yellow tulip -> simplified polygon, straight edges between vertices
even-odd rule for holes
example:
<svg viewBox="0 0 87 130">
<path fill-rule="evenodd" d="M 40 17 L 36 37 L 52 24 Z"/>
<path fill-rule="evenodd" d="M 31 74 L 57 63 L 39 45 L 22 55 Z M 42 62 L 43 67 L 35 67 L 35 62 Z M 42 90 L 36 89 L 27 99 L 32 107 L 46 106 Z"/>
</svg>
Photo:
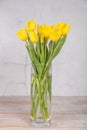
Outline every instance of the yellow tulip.
<svg viewBox="0 0 87 130">
<path fill-rule="evenodd" d="M 49 36 L 51 32 L 51 26 L 47 25 L 43 25 L 42 28 L 42 32 L 44 36 L 44 37 L 49 38 Z"/>
<path fill-rule="evenodd" d="M 37 30 L 40 35 L 42 34 L 42 26 L 38 25 L 37 26 Z"/>
<path fill-rule="evenodd" d="M 53 31 L 58 29 L 57 25 L 55 24 L 54 23 L 51 27 L 51 28 Z"/>
<path fill-rule="evenodd" d="M 70 31 L 70 24 L 66 24 L 63 29 L 62 34 L 65 35 Z"/>
<path fill-rule="evenodd" d="M 65 24 L 66 23 L 60 22 L 58 24 L 58 30 L 62 30 L 64 28 Z"/>
<path fill-rule="evenodd" d="M 44 41 L 44 36 L 42 34 L 40 37 L 40 42 L 43 43 Z"/>
<path fill-rule="evenodd" d="M 17 32 L 16 33 L 16 34 L 19 38 L 20 40 L 25 41 L 28 39 L 28 34 L 27 36 L 26 30 L 27 29 L 23 28 Z"/>
<path fill-rule="evenodd" d="M 60 32 L 59 32 L 57 30 L 53 31 L 50 35 L 50 40 L 53 40 L 51 41 L 56 42 L 58 39 L 59 41 L 59 39 L 61 36 Z"/>
<path fill-rule="evenodd" d="M 35 31 L 31 31 L 29 34 L 30 40 L 34 43 L 38 42 L 38 37 L 36 32 Z"/>
<path fill-rule="evenodd" d="M 34 20 L 30 20 L 32 21 L 27 21 L 26 24 L 27 29 L 30 33 L 30 31 L 34 31 L 36 28 L 36 24 Z"/>
</svg>

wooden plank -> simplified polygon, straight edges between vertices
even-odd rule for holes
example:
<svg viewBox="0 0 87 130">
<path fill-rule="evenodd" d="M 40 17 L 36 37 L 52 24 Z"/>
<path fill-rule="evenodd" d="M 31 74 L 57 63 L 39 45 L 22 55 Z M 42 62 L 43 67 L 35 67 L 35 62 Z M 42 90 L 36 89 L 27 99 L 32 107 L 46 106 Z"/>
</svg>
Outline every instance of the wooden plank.
<svg viewBox="0 0 87 130">
<path fill-rule="evenodd" d="M 72 130 L 76 129 L 79 130 L 86 130 L 87 128 L 87 97 L 53 97 L 52 106 L 52 123 L 50 127 L 48 128 L 55 129 L 53 128 L 60 130 Z M 10 130 L 9 128 L 15 128 L 15 130 L 19 128 L 23 128 L 24 130 L 30 128 L 28 129 L 32 129 L 31 125 L 29 123 L 29 117 L 30 101 L 29 97 L 0 97 L 0 130 L 2 129 L 3 130 L 7 128 Z"/>
<path fill-rule="evenodd" d="M 10 127 L 3 127 L 5 128 L 0 128 L 0 130 L 81 130 L 80 128 L 54 128 L 56 129 L 52 128 L 25 128 L 19 127 L 21 128 L 14 127 L 16 128 Z M 82 130 L 83 130 L 87 130 L 87 129 L 82 128 Z"/>
</svg>

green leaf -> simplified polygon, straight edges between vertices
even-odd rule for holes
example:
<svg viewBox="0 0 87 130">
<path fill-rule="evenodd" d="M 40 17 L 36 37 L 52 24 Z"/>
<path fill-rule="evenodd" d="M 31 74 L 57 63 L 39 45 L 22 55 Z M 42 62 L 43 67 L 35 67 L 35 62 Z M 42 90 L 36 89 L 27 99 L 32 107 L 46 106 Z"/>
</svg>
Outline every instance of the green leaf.
<svg viewBox="0 0 87 130">
<path fill-rule="evenodd" d="M 34 68 L 35 73 L 37 74 L 37 70 L 34 63 L 34 59 L 32 53 L 30 49 L 30 46 L 29 45 L 27 46 L 26 47 L 31 60 L 32 65 Z"/>
<path fill-rule="evenodd" d="M 28 39 L 29 45 L 29 47 L 33 54 L 34 52 L 35 54 L 34 45 L 30 40 L 31 39 Z"/>
<path fill-rule="evenodd" d="M 53 52 L 52 59 L 56 57 L 60 51 L 62 47 L 63 46 L 66 39 L 66 35 L 64 36 L 63 37 L 63 38 L 59 40 Z"/>
<path fill-rule="evenodd" d="M 66 35 L 64 36 L 63 37 L 63 38 L 59 40 L 55 48 L 54 49 L 52 54 L 49 58 L 47 63 L 46 64 L 44 71 L 44 73 L 47 73 L 47 70 L 53 59 L 57 56 L 61 49 L 66 39 Z"/>
<path fill-rule="evenodd" d="M 52 79 L 51 76 L 48 76 L 47 80 L 48 82 L 48 91 L 50 100 L 51 102 L 51 83 Z"/>
<path fill-rule="evenodd" d="M 40 54 L 41 50 L 40 47 L 40 43 L 39 41 L 36 45 L 36 54 L 39 60 L 40 60 Z"/>
<path fill-rule="evenodd" d="M 46 45 L 46 58 L 45 62 L 47 63 L 49 56 L 48 47 Z"/>
<path fill-rule="evenodd" d="M 45 60 L 44 47 L 44 43 L 42 43 L 41 46 L 41 51 L 40 58 L 41 64 L 44 64 Z"/>
<path fill-rule="evenodd" d="M 49 45 L 49 49 L 48 58 L 50 58 L 54 50 L 55 44 L 55 42 L 50 41 Z"/>
</svg>

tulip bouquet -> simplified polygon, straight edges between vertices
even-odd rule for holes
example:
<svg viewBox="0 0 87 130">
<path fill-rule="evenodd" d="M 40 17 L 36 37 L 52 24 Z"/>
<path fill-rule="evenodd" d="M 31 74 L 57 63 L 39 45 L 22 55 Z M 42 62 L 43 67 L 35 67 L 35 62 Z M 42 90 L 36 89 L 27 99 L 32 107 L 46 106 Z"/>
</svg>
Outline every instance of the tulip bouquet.
<svg viewBox="0 0 87 130">
<path fill-rule="evenodd" d="M 39 115 L 44 121 L 45 121 L 49 119 L 50 117 L 48 105 L 48 97 L 49 99 L 49 103 L 51 103 L 51 78 L 52 78 L 49 71 L 53 60 L 58 54 L 63 46 L 67 36 L 67 34 L 70 30 L 70 25 L 62 22 L 56 23 L 58 24 L 48 25 L 44 25 L 46 24 L 40 25 L 36 24 L 34 20 L 32 20 L 26 22 L 26 27 L 23 28 L 17 32 L 16 33 L 17 35 L 21 40 L 26 42 L 26 44 L 25 45 L 27 50 L 30 57 L 34 72 L 33 70 L 33 72 L 31 82 L 31 94 L 30 92 L 31 98 L 31 110 L 30 114 L 33 120 L 38 120 Z M 39 113 L 41 114 L 38 114 Z"/>
</svg>

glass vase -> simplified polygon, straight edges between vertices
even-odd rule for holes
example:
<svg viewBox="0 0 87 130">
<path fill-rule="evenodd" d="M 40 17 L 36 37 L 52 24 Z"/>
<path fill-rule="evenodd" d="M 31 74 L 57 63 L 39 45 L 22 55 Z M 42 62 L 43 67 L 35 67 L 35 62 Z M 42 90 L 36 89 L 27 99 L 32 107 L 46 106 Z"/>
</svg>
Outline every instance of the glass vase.
<svg viewBox="0 0 87 130">
<path fill-rule="evenodd" d="M 51 123 L 51 94 L 52 78 L 52 68 L 50 64 L 50 66 L 47 70 L 47 72 L 46 73 L 42 73 L 44 72 L 45 65 L 40 66 L 38 65 L 37 64 L 36 68 L 40 68 L 41 66 L 41 73 L 42 71 L 41 75 L 39 72 L 37 75 L 36 71 L 32 65 L 31 70 L 31 78 L 30 93 L 30 120 L 29 118 L 30 122 L 30 123 L 32 126 L 41 127 L 49 126 Z"/>
</svg>

